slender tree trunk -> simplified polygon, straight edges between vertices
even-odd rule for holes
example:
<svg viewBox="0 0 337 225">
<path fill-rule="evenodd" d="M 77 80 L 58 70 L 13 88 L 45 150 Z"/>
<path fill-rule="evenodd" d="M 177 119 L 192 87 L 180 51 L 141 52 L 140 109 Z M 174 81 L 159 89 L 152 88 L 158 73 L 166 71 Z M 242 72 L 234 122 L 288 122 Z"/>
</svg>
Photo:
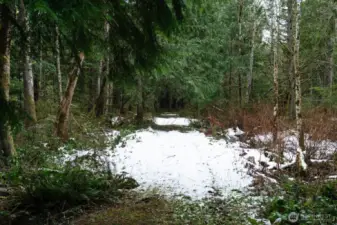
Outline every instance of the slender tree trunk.
<svg viewBox="0 0 337 225">
<path fill-rule="evenodd" d="M 106 101 L 107 93 L 107 78 L 106 74 L 104 74 L 100 89 L 100 93 L 96 101 L 95 109 L 96 111 L 96 117 L 99 117 L 103 115 L 105 110 Z"/>
<path fill-rule="evenodd" d="M 228 95 L 230 101 L 232 97 L 232 59 L 230 59 L 229 68 L 229 74 L 228 89 Z M 230 43 L 230 54 L 231 58 L 233 57 L 232 53 L 233 55 L 232 40 Z"/>
<path fill-rule="evenodd" d="M 104 37 L 108 47 L 107 48 L 107 53 L 105 57 L 105 63 L 104 72 L 102 72 L 103 77 L 101 78 L 100 78 L 99 83 L 101 83 L 99 95 L 96 101 L 96 107 L 95 105 L 96 111 L 96 117 L 101 117 L 104 113 L 108 113 L 109 109 L 105 106 L 109 106 L 110 90 L 110 86 L 108 79 L 110 71 L 110 57 L 109 55 L 110 51 L 109 42 L 109 38 L 110 26 L 108 22 L 105 22 L 104 26 L 104 30 L 105 32 Z M 101 62 L 102 66 L 103 64 L 103 59 Z"/>
<path fill-rule="evenodd" d="M 337 21 L 335 19 L 331 19 L 331 32 L 330 37 L 328 43 L 328 64 L 329 62 L 328 70 L 329 68 L 328 75 L 328 85 L 330 89 L 330 97 L 332 94 L 333 85 L 334 69 L 334 65 L 335 67 L 334 60 L 334 50 L 335 40 L 337 36 L 335 30 L 336 30 L 335 26 Z"/>
<path fill-rule="evenodd" d="M 101 81 L 100 80 L 102 75 L 103 69 L 103 60 L 100 60 L 98 71 L 95 73 L 98 74 L 91 79 L 90 89 L 90 93 L 91 97 L 90 98 L 90 102 L 88 107 L 88 111 L 91 112 L 92 110 L 96 111 L 96 101 L 99 97 L 100 95 L 100 91 L 101 87 L 97 85 L 101 85 Z"/>
<path fill-rule="evenodd" d="M 99 71 L 99 73 L 97 77 L 97 82 L 96 80 L 97 84 L 97 86 L 96 93 L 98 97 L 101 91 L 101 80 L 103 72 L 103 60 L 100 60 Z"/>
<path fill-rule="evenodd" d="M 278 144 L 278 126 L 279 104 L 279 91 L 278 74 L 279 70 L 278 59 L 278 45 L 279 41 L 278 36 L 279 38 L 278 15 L 278 3 L 280 2 L 275 2 L 275 0 L 272 0 L 272 30 L 271 34 L 272 34 L 271 38 L 272 48 L 273 73 L 274 95 L 274 99 L 273 120 L 273 143 L 275 148 L 279 155 L 280 160 L 283 156 L 283 150 L 282 152 L 278 151 L 280 150 Z"/>
<path fill-rule="evenodd" d="M 23 44 L 24 70 L 23 74 L 24 84 L 24 107 L 25 111 L 29 117 L 25 122 L 26 126 L 28 126 L 35 123 L 37 119 L 36 116 L 36 112 L 34 96 L 34 81 L 32 65 L 31 58 L 31 39 L 30 35 L 31 35 L 30 25 L 28 20 L 28 16 L 26 12 L 25 6 L 23 0 L 20 1 L 19 9 L 20 21 L 26 35 L 26 39 Z"/>
<path fill-rule="evenodd" d="M 61 66 L 60 57 L 60 35 L 58 26 L 56 24 L 55 29 L 55 35 L 56 33 L 55 39 L 56 57 L 56 68 L 57 72 L 58 88 L 58 92 L 59 100 L 61 103 L 63 95 L 62 80 Z"/>
<path fill-rule="evenodd" d="M 107 86 L 107 91 L 106 95 L 107 93 L 106 100 L 106 114 L 108 114 L 112 112 L 113 96 L 113 84 L 110 80 L 109 83 Z"/>
<path fill-rule="evenodd" d="M 40 84 L 42 65 L 42 39 L 41 41 L 40 39 L 39 48 L 39 71 L 38 75 L 35 75 L 34 78 L 34 99 L 35 103 L 39 100 L 40 90 Z M 41 37 L 39 38 L 41 39 Z"/>
<path fill-rule="evenodd" d="M 287 39 L 288 55 L 287 53 L 288 58 L 287 62 L 288 68 L 288 72 L 289 78 L 288 76 L 289 81 L 289 85 L 288 89 L 290 93 L 289 94 L 289 100 L 288 105 L 289 117 L 290 119 L 294 119 L 296 118 L 295 107 L 295 78 L 293 68 L 294 68 L 293 63 L 293 54 L 294 49 L 293 48 L 293 44 L 294 40 L 293 35 L 294 24 L 293 19 L 293 0 L 287 0 L 287 17 L 288 15 L 287 22 Z"/>
<path fill-rule="evenodd" d="M 39 99 L 40 98 L 41 84 L 43 69 L 43 59 L 42 42 L 42 38 L 40 35 L 39 52 L 39 71 L 38 75 L 35 76 L 34 83 L 34 99 L 36 103 Z"/>
<path fill-rule="evenodd" d="M 107 63 L 106 68 L 106 72 L 105 77 L 106 81 L 107 85 L 106 83 L 105 99 L 105 103 L 104 103 L 106 107 L 104 107 L 105 109 L 105 114 L 108 114 L 110 111 L 111 104 L 110 106 L 111 98 L 110 100 L 112 93 L 111 95 L 112 88 L 112 84 L 110 82 L 108 78 L 109 74 L 110 67 L 109 66 L 110 62 L 109 57 L 108 55 L 106 58 Z"/>
<path fill-rule="evenodd" d="M 105 22 L 105 38 L 107 45 L 106 65 L 106 77 L 110 79 L 106 80 L 108 81 L 106 95 L 106 102 L 107 108 L 106 106 L 106 111 L 107 115 L 110 111 L 111 113 L 112 105 L 113 88 L 113 84 L 110 78 L 110 48 L 109 44 L 110 36 L 110 24 L 107 22 Z"/>
<path fill-rule="evenodd" d="M 250 58 L 249 71 L 247 78 L 247 86 L 246 99 L 246 103 L 248 104 L 250 103 L 252 87 L 253 73 L 254 59 L 255 41 L 255 36 L 257 24 L 257 18 L 254 18 L 252 35 L 251 46 Z M 255 10 L 255 6 L 253 6 L 253 16 L 256 16 Z"/>
<path fill-rule="evenodd" d="M 242 26 L 243 8 L 243 0 L 239 0 L 239 11 L 238 16 L 239 36 L 239 49 L 240 63 L 242 63 L 242 44 L 243 46 L 242 37 Z M 239 104 L 241 108 L 242 106 L 242 73 L 241 69 L 238 74 L 238 84 Z"/>
<path fill-rule="evenodd" d="M 6 4 L 0 4 L 0 25 L 1 29 L 0 36 L 0 103 L 1 107 L 0 114 L 0 153 L 7 157 L 16 155 L 13 139 L 10 131 L 10 127 L 4 116 L 4 109 L 7 104 L 8 107 L 9 99 L 10 75 L 10 54 L 11 32 L 11 25 L 9 17 L 10 11 Z"/>
<path fill-rule="evenodd" d="M 328 45 L 328 54 L 329 70 L 328 81 L 328 85 L 331 89 L 333 84 L 334 68 L 334 61 L 333 52 L 334 46 L 333 39 L 335 38 L 331 37 L 329 40 Z"/>
<path fill-rule="evenodd" d="M 75 60 L 75 64 L 73 69 L 68 76 L 68 81 L 66 90 L 59 107 L 57 118 L 55 126 L 56 130 L 56 135 L 62 139 L 63 141 L 67 141 L 69 137 L 68 132 L 69 118 L 70 108 L 72 101 L 77 82 L 82 66 L 84 59 L 84 54 L 80 53 L 77 60 Z"/>
<path fill-rule="evenodd" d="M 139 75 L 136 77 L 137 81 L 137 112 L 136 119 L 138 123 L 144 122 L 143 121 L 144 116 L 143 99 L 143 86 L 142 77 L 143 76 Z"/>
<path fill-rule="evenodd" d="M 303 124 L 301 110 L 302 103 L 301 82 L 301 75 L 299 70 L 300 65 L 299 60 L 299 53 L 300 39 L 299 32 L 300 16 L 300 12 L 301 0 L 293 0 L 294 4 L 293 6 L 294 12 L 294 20 L 295 25 L 294 40 L 294 56 L 293 60 L 294 64 L 295 82 L 296 108 L 296 119 L 298 138 L 298 142 L 299 144 L 297 150 L 296 162 L 298 167 L 298 171 L 306 171 L 307 167 L 304 157 L 305 146 L 304 145 L 304 139 Z"/>
</svg>

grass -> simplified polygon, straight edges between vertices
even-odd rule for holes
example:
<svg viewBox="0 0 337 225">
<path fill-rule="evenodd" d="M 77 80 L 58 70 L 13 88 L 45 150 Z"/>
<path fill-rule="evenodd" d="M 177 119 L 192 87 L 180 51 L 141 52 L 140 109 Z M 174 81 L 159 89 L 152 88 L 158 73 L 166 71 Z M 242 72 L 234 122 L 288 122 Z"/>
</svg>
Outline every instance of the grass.
<svg viewBox="0 0 337 225">
<path fill-rule="evenodd" d="M 217 225 L 221 224 L 236 225 L 244 224 L 247 220 L 246 213 L 241 205 L 242 199 L 238 199 L 234 202 L 229 199 L 222 200 L 218 198 L 212 198 L 196 201 L 192 201 L 184 199 L 169 199 L 156 195 L 152 197 L 148 197 L 137 201 L 137 197 L 133 196 L 117 206 L 104 208 L 101 207 L 75 219 L 72 224 L 77 225 L 153 225 L 202 225 L 206 224 L 211 225 Z"/>
<path fill-rule="evenodd" d="M 164 225 L 173 224 L 172 217 L 172 210 L 170 205 L 165 199 L 161 198 L 150 198 L 146 201 L 141 201 L 135 202 L 135 198 L 131 199 L 126 199 L 120 204 L 113 207 L 108 207 L 104 209 L 97 209 L 89 213 L 74 220 L 72 224 L 77 225 L 149 225 L 153 224 L 160 225 Z"/>
</svg>

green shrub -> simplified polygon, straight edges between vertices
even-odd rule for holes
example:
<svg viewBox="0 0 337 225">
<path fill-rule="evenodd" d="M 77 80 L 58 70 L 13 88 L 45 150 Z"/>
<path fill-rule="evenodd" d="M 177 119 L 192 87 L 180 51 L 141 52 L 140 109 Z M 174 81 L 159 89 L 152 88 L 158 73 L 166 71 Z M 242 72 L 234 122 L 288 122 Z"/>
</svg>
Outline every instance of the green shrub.
<svg viewBox="0 0 337 225">
<path fill-rule="evenodd" d="M 276 197 L 269 202 L 264 213 L 264 216 L 272 221 L 273 221 L 281 217 L 282 221 L 280 224 L 295 224 L 290 222 L 289 223 L 288 215 L 292 212 L 299 213 L 299 220 L 297 224 L 335 224 L 337 220 L 337 181 L 329 181 L 327 182 L 313 183 L 311 184 L 299 182 L 291 182 L 284 185 L 285 194 L 282 196 Z"/>
<path fill-rule="evenodd" d="M 63 171 L 51 170 L 43 169 L 35 171 L 31 171 L 16 173 L 11 177 L 9 177 L 19 199 L 22 204 L 29 204 L 33 203 L 37 206 L 51 206 L 61 204 L 77 205 L 87 203 L 91 201 L 115 201 L 120 195 L 120 189 L 129 189 L 137 187 L 137 184 L 134 180 L 123 175 L 111 176 L 104 174 L 96 174 L 93 172 L 76 167 L 74 168 L 67 168 Z"/>
</svg>

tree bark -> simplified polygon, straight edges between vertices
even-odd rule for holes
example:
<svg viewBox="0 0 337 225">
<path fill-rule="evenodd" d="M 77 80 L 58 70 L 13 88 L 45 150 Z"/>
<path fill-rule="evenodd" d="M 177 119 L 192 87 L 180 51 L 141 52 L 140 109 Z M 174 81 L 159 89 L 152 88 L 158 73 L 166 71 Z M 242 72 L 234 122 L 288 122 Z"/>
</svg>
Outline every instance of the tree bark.
<svg viewBox="0 0 337 225">
<path fill-rule="evenodd" d="M 36 103 L 38 101 L 40 96 L 41 82 L 42 77 L 43 63 L 42 65 L 43 59 L 42 43 L 42 39 L 40 35 L 39 52 L 39 74 L 34 77 L 34 99 Z"/>
<path fill-rule="evenodd" d="M 102 80 L 99 80 L 99 83 L 101 83 L 99 94 L 98 98 L 97 98 L 95 107 L 96 109 L 96 117 L 100 117 L 101 116 L 105 113 L 109 113 L 109 107 L 105 106 L 109 106 L 110 90 L 110 85 L 108 79 L 108 78 L 110 71 L 110 57 L 109 55 L 110 51 L 109 42 L 109 38 L 110 26 L 108 22 L 105 22 L 104 27 L 104 31 L 105 31 L 104 35 L 105 41 L 107 44 L 107 53 L 105 57 L 105 62 L 104 73 L 102 70 L 102 76 L 103 74 Z M 102 66 L 103 64 L 103 59 L 101 62 Z"/>
<path fill-rule="evenodd" d="M 228 83 L 228 97 L 230 101 L 232 98 L 232 61 L 233 53 L 232 40 L 230 43 L 230 56 L 231 58 L 229 64 L 229 76 L 228 80 L 229 78 Z"/>
<path fill-rule="evenodd" d="M 62 80 L 61 66 L 60 57 L 60 38 L 59 29 L 57 25 L 55 27 L 55 35 L 56 33 L 55 39 L 56 57 L 56 68 L 57 72 L 58 88 L 58 92 L 59 100 L 61 103 L 63 95 Z"/>
<path fill-rule="evenodd" d="M 331 23 L 330 26 L 331 31 L 330 32 L 330 37 L 328 41 L 328 64 L 329 62 L 328 69 L 328 86 L 330 89 L 330 96 L 332 95 L 333 83 L 334 72 L 334 68 L 335 64 L 334 63 L 334 49 L 336 34 L 336 27 L 337 20 L 332 18 L 330 22 Z"/>
<path fill-rule="evenodd" d="M 143 84 L 141 75 L 139 75 L 136 77 L 137 81 L 137 112 L 136 119 L 138 123 L 142 123 L 143 121 L 144 115 L 144 111 L 143 104 L 144 106 L 143 99 Z"/>
<path fill-rule="evenodd" d="M 249 71 L 247 78 L 247 88 L 246 99 L 246 103 L 248 104 L 250 103 L 252 87 L 253 72 L 254 60 L 255 41 L 255 36 L 257 24 L 257 19 L 258 18 L 254 18 L 252 35 L 251 46 L 250 58 Z M 253 7 L 253 16 L 255 17 L 256 15 L 256 10 L 254 5 Z"/>
<path fill-rule="evenodd" d="M 92 77 L 91 82 L 89 85 L 90 91 L 90 101 L 88 107 L 88 112 L 95 111 L 96 111 L 96 101 L 97 99 L 100 95 L 100 87 L 101 83 L 100 80 L 102 75 L 103 67 L 103 60 L 100 60 L 99 64 L 98 71 L 94 71 L 96 75 Z"/>
<path fill-rule="evenodd" d="M 80 53 L 77 60 L 75 60 L 75 64 L 73 69 L 68 76 L 68 81 L 66 90 L 59 107 L 57 118 L 55 125 L 56 131 L 56 135 L 62 139 L 63 141 L 67 141 L 69 137 L 68 131 L 69 119 L 70 108 L 72 101 L 78 78 L 79 75 L 81 70 L 84 59 L 84 54 Z"/>
<path fill-rule="evenodd" d="M 298 140 L 298 145 L 297 149 L 296 162 L 298 167 L 298 171 L 301 172 L 306 171 L 307 167 L 304 157 L 305 146 L 304 145 L 304 139 L 303 124 L 301 110 L 302 104 L 301 81 L 301 75 L 299 69 L 300 69 L 299 58 L 299 53 L 300 39 L 299 32 L 300 16 L 300 12 L 301 0 L 293 0 L 294 18 L 295 27 L 294 38 L 294 45 L 293 43 L 294 51 L 294 55 L 293 59 L 294 65 L 295 83 L 296 107 L 296 120 Z"/>
<path fill-rule="evenodd" d="M 242 26 L 243 8 L 243 0 L 239 0 L 238 20 L 239 32 L 239 51 L 240 61 L 242 64 L 242 43 L 243 45 L 242 38 Z M 238 85 L 239 103 L 240 107 L 242 107 L 242 74 L 241 76 L 242 71 L 240 70 L 238 74 Z"/>
<path fill-rule="evenodd" d="M 106 101 L 107 91 L 107 78 L 106 74 L 104 74 L 100 89 L 100 93 L 97 99 L 96 100 L 95 108 L 96 112 L 96 117 L 99 117 L 103 115 L 105 110 Z"/>
<path fill-rule="evenodd" d="M 102 79 L 103 69 L 103 60 L 100 61 L 99 69 L 99 73 L 97 77 L 97 81 L 96 81 L 97 83 L 97 85 L 96 88 L 97 86 L 96 93 L 98 97 L 101 91 L 101 84 L 102 80 L 100 79 Z"/>
<path fill-rule="evenodd" d="M 9 104 L 9 98 L 10 76 L 10 54 L 11 32 L 11 25 L 9 17 L 10 11 L 8 7 L 4 4 L 0 4 L 0 31 L 1 29 L 0 36 L 0 104 L 2 107 Z M 10 131 L 10 127 L 6 119 L 5 112 L 1 110 L 0 115 L 0 150 L 4 155 L 4 156 L 8 157 L 16 155 L 16 151 L 14 145 L 13 139 Z"/>
<path fill-rule="evenodd" d="M 334 59 L 333 55 L 334 45 L 333 41 L 334 37 L 331 37 L 328 42 L 328 60 L 329 64 L 328 69 L 329 67 L 328 80 L 328 85 L 331 90 L 333 85 L 334 68 Z"/>
<path fill-rule="evenodd" d="M 109 38 L 110 32 L 110 25 L 106 20 L 104 28 L 105 30 L 105 38 L 107 45 L 106 65 L 106 76 L 105 74 L 107 81 L 106 100 L 106 114 L 107 114 L 111 111 L 112 105 L 113 88 L 113 84 L 109 78 L 110 74 L 110 48 L 109 44 L 110 36 Z"/>
<path fill-rule="evenodd" d="M 279 152 L 278 137 L 278 126 L 279 104 L 279 93 L 278 72 L 279 72 L 278 57 L 279 30 L 278 15 L 278 8 L 276 7 L 279 7 L 274 0 L 271 0 L 272 4 L 272 24 L 271 22 L 272 27 L 271 38 L 272 50 L 273 72 L 274 103 L 273 114 L 273 144 L 275 148 L 279 155 L 280 160 L 283 156 L 283 151 Z"/>
<path fill-rule="evenodd" d="M 31 33 L 30 26 L 28 18 L 23 0 L 21 0 L 19 6 L 19 16 L 21 25 L 26 34 L 26 38 L 23 43 L 24 70 L 23 74 L 24 84 L 24 108 L 29 118 L 25 122 L 26 127 L 27 127 L 35 123 L 37 119 L 36 116 L 36 110 L 34 96 L 34 81 L 32 65 L 31 58 Z"/>
<path fill-rule="evenodd" d="M 293 0 L 287 0 L 287 17 L 288 15 L 287 22 L 287 42 L 288 52 L 287 57 L 288 55 L 287 66 L 288 66 L 287 71 L 289 76 L 288 79 L 289 80 L 288 87 L 289 92 L 288 111 L 289 115 L 288 115 L 290 119 L 294 119 L 296 118 L 295 105 L 295 78 L 293 68 L 294 68 L 293 61 L 293 52 L 294 50 L 293 45 L 294 39 L 293 34 L 294 30 L 293 13 Z"/>
</svg>

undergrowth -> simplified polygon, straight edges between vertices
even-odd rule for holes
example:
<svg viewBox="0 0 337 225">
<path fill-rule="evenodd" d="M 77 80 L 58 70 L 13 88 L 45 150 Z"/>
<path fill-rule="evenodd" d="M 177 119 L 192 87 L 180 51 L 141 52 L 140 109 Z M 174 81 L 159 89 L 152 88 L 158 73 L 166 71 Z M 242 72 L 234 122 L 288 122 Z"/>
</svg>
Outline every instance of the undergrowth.
<svg viewBox="0 0 337 225">
<path fill-rule="evenodd" d="M 274 224 L 287 225 L 297 224 L 306 225 L 316 225 L 323 224 L 325 225 L 336 224 L 337 220 L 337 181 L 323 181 L 310 183 L 299 181 L 288 181 L 281 184 L 283 192 L 282 194 L 279 193 L 274 197 L 269 200 L 261 212 L 261 217 L 266 218 Z M 262 225 L 265 223 L 255 219 L 251 219 L 251 224 Z"/>
<path fill-rule="evenodd" d="M 108 146 L 112 149 L 122 141 L 122 136 L 130 133 L 132 131 L 126 130 L 109 140 L 105 129 L 98 128 L 103 126 L 97 126 L 98 120 L 77 112 L 75 105 L 71 125 L 71 138 L 64 143 L 54 136 L 54 129 L 53 118 L 46 112 L 41 116 L 37 125 L 25 130 L 21 130 L 16 137 L 17 149 L 17 156 L 11 159 L 6 167 L 0 172 L 0 184 L 5 185 L 10 195 L 0 198 L 0 224 L 13 224 L 23 221 L 23 224 L 59 224 L 66 218 L 76 217 L 80 211 L 93 205 L 102 204 L 116 205 L 123 196 L 126 190 L 135 188 L 139 185 L 135 180 L 125 174 L 114 174 L 106 164 L 101 162 L 100 158 L 95 155 L 87 156 L 85 167 L 82 160 L 74 160 L 67 163 L 63 160 L 65 154 L 72 154 L 75 150 L 84 149 L 90 149 L 96 152 L 100 152 Z M 76 115 L 77 121 L 73 121 Z"/>
</svg>

